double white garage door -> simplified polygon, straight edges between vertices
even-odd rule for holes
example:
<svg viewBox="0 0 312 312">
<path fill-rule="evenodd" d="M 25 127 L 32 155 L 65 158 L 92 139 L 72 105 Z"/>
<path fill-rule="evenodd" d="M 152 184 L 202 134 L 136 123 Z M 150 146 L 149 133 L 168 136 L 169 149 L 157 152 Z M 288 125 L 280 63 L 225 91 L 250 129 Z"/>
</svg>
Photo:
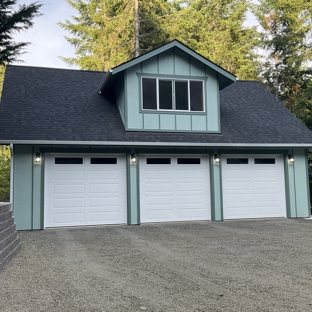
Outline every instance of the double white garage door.
<svg viewBox="0 0 312 312">
<path fill-rule="evenodd" d="M 126 159 L 125 155 L 111 155 L 87 154 L 83 155 L 47 154 L 45 162 L 45 227 L 109 224 L 121 224 L 127 222 L 127 190 Z M 209 159 L 207 155 L 164 155 L 160 156 L 150 155 L 140 155 L 140 223 L 155 222 L 199 220 L 211 220 Z M 222 161 L 223 213 L 225 219 L 286 216 L 283 165 L 281 156 L 264 157 L 224 156 Z"/>
</svg>

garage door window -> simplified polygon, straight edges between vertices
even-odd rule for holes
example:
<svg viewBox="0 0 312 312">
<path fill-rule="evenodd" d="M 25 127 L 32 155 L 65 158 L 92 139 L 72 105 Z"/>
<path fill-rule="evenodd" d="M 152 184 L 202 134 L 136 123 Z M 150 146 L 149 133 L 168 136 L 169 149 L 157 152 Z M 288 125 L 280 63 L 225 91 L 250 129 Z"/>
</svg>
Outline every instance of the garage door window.
<svg viewBox="0 0 312 312">
<path fill-rule="evenodd" d="M 255 158 L 254 160 L 254 164 L 275 164 L 275 158 Z"/>
<path fill-rule="evenodd" d="M 66 158 L 56 157 L 55 160 L 55 164 L 83 164 L 83 158 L 71 157 L 73 158 Z"/>
<path fill-rule="evenodd" d="M 146 160 L 146 164 L 171 164 L 171 158 L 147 158 Z"/>
<path fill-rule="evenodd" d="M 90 164 L 117 164 L 117 158 L 91 158 L 90 160 Z"/>
<path fill-rule="evenodd" d="M 200 158 L 178 158 L 177 161 L 178 164 L 200 164 L 201 162 L 200 163 Z"/>
<path fill-rule="evenodd" d="M 248 158 L 227 158 L 227 164 L 248 164 Z"/>
</svg>

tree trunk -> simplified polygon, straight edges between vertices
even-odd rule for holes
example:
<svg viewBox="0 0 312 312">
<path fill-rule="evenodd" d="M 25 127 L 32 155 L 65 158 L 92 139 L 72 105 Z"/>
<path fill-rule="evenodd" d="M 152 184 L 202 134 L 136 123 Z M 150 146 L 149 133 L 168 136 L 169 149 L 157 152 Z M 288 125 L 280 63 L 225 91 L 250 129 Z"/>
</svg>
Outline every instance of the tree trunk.
<svg viewBox="0 0 312 312">
<path fill-rule="evenodd" d="M 135 0 L 135 57 L 138 57 L 140 55 L 139 40 L 139 30 L 140 26 L 139 17 L 139 0 Z"/>
</svg>

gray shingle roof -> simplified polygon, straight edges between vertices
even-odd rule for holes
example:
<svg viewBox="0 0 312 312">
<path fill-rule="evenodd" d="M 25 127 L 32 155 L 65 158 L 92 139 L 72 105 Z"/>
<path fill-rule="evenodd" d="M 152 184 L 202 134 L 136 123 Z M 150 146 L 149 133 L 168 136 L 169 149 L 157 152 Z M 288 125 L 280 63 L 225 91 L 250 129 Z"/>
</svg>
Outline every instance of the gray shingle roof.
<svg viewBox="0 0 312 312">
<path fill-rule="evenodd" d="M 0 105 L 0 142 L 25 140 L 36 141 L 78 141 L 161 142 L 228 144 L 308 144 L 312 144 L 312 132 L 308 129 L 297 119 L 258 82 L 248 81 L 238 81 L 220 92 L 222 134 L 194 133 L 172 133 L 142 131 L 138 132 L 125 130 L 116 105 L 113 100 L 104 97 L 96 92 L 104 73 L 87 71 L 17 66 L 8 66 L 4 86 L 2 101 Z"/>
</svg>

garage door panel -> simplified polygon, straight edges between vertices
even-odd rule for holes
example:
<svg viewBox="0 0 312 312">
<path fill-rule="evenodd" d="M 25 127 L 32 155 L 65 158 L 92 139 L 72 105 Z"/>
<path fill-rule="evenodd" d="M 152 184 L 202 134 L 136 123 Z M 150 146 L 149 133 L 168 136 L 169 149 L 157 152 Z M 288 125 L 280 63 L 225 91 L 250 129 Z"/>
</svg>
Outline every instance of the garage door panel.
<svg viewBox="0 0 312 312">
<path fill-rule="evenodd" d="M 111 183 L 107 182 L 108 183 L 90 183 L 89 186 L 89 190 L 90 194 L 119 194 L 119 184 L 115 183 Z"/>
<path fill-rule="evenodd" d="M 177 194 L 177 204 L 181 205 L 185 204 L 187 205 L 191 204 L 195 206 L 197 204 L 203 205 L 204 199 L 203 197 L 206 195 L 202 192 L 187 192 L 185 193 Z"/>
<path fill-rule="evenodd" d="M 255 188 L 255 192 L 258 193 L 266 194 L 267 193 L 269 194 L 274 193 L 278 193 L 279 191 L 279 185 L 280 183 L 276 181 L 272 182 L 271 181 L 265 182 L 261 182 L 255 181 L 254 184 Z"/>
<path fill-rule="evenodd" d="M 164 183 L 158 183 L 158 180 L 157 183 L 151 184 L 153 183 L 150 183 L 146 184 L 144 188 L 144 192 L 151 196 L 159 194 L 172 194 L 173 190 L 172 189 L 172 182 Z"/>
<path fill-rule="evenodd" d="M 80 194 L 85 192 L 85 185 L 78 184 L 74 185 L 70 185 L 64 184 L 66 185 L 54 185 L 53 192 L 54 195 L 56 195 L 71 194 L 75 195 Z"/>
<path fill-rule="evenodd" d="M 273 203 L 275 200 L 278 204 L 279 200 L 279 194 L 274 193 L 270 194 L 266 193 L 267 194 L 256 194 L 254 195 L 254 199 L 256 203 L 259 202 L 269 202 Z"/>
<path fill-rule="evenodd" d="M 247 205 L 245 204 L 251 205 L 253 198 L 252 194 L 249 193 L 251 192 L 241 192 L 239 193 L 231 194 L 227 194 L 226 198 L 226 202 L 229 207 L 238 207 L 241 205 Z M 245 196 L 242 196 L 243 195 Z"/>
<path fill-rule="evenodd" d="M 174 221 L 175 219 L 175 212 L 171 209 L 157 209 L 153 210 L 146 210 L 145 217 L 145 222 L 162 222 L 163 220 Z"/>
<path fill-rule="evenodd" d="M 78 212 L 74 213 L 57 213 L 53 214 L 53 223 L 57 225 L 64 225 L 62 226 L 70 225 L 74 223 L 78 223 L 81 224 L 85 223 L 85 213 L 83 212 Z"/>
<path fill-rule="evenodd" d="M 53 208 L 59 208 L 84 207 L 85 205 L 85 198 L 78 198 L 73 196 L 72 198 L 62 198 L 54 199 L 53 202 Z"/>
<path fill-rule="evenodd" d="M 231 219 L 242 218 L 251 218 L 253 215 L 252 211 L 251 213 L 252 207 L 251 205 L 248 205 L 244 207 L 240 207 L 234 208 L 236 207 L 230 208 L 228 210 L 228 215 Z"/>
<path fill-rule="evenodd" d="M 85 172 L 80 170 L 81 171 L 73 170 L 69 170 L 65 171 L 61 170 L 55 170 L 53 173 L 53 177 L 55 181 L 59 180 L 70 181 L 75 180 L 73 181 L 81 180 L 85 180 Z"/>
<path fill-rule="evenodd" d="M 226 159 L 232 155 L 222 157 L 222 176 L 224 212 L 224 219 L 250 218 L 277 217 L 286 217 L 285 189 L 284 176 L 283 156 L 279 155 L 270 155 L 264 160 L 258 155 L 237 155 L 234 157 L 243 157 L 248 158 L 248 164 L 244 164 L 249 170 L 242 170 L 242 165 L 228 165 Z M 237 167 L 235 175 L 233 173 L 233 166 Z M 258 162 L 266 162 L 270 162 L 265 164 Z"/>
<path fill-rule="evenodd" d="M 203 193 L 201 190 L 203 181 L 201 182 L 195 182 L 191 181 L 181 182 L 180 180 L 178 181 L 177 182 L 177 188 L 178 188 L 177 192 L 199 192 Z"/>
<path fill-rule="evenodd" d="M 140 193 L 141 215 L 141 222 L 157 222 L 172 221 L 195 220 L 210 220 L 209 169 L 208 157 L 195 156 L 197 164 L 186 164 L 178 163 L 177 158 L 181 159 L 183 155 L 176 156 L 170 155 L 165 157 L 170 159 L 170 164 L 161 164 L 153 165 L 147 164 L 146 159 L 153 157 L 141 155 L 140 166 Z"/>
<path fill-rule="evenodd" d="M 169 195 L 162 193 L 158 193 L 157 195 L 151 196 L 146 196 L 144 197 L 146 205 L 148 205 L 150 209 L 159 207 L 159 209 L 164 205 L 173 205 L 174 203 L 174 196 L 170 194 Z"/>
<path fill-rule="evenodd" d="M 236 179 L 244 181 L 250 181 L 250 169 L 246 169 L 241 167 L 242 166 L 247 166 L 245 165 L 239 165 L 241 164 L 236 165 L 229 165 L 223 164 L 227 166 L 227 169 L 225 173 L 226 180 L 234 179 L 236 182 Z M 239 168 L 236 167 L 238 166 Z M 232 167 L 234 166 L 234 168 Z"/>
<path fill-rule="evenodd" d="M 112 210 L 112 211 L 91 212 L 89 215 L 90 217 L 89 221 L 93 223 L 103 223 L 107 223 L 105 224 L 118 222 L 119 218 L 120 220 L 120 214 L 115 211 Z"/>
<path fill-rule="evenodd" d="M 280 216 L 279 211 L 279 203 L 277 202 L 275 206 L 273 205 L 270 207 L 263 208 L 262 206 L 260 207 L 256 207 L 255 210 L 256 217 L 260 217 L 265 213 L 266 216 L 267 214 L 267 217 L 278 217 Z"/>
<path fill-rule="evenodd" d="M 66 160 L 67 154 L 46 154 L 45 179 L 45 227 L 87 225 L 122 223 L 126 223 L 127 214 L 126 181 L 126 160 L 125 156 L 118 156 L 118 161 L 109 159 L 110 164 L 90 164 L 91 154 L 85 154 L 80 157 L 84 160 L 79 164 L 66 164 Z M 63 164 L 56 165 L 54 160 L 57 156 L 65 159 Z M 95 158 L 100 155 L 96 153 Z"/>
<path fill-rule="evenodd" d="M 179 220 L 184 220 L 186 221 L 192 218 L 192 220 L 200 220 L 202 217 L 203 213 L 203 209 L 197 209 L 191 206 L 187 206 L 183 209 L 179 208 L 177 211 L 177 216 Z"/>
<path fill-rule="evenodd" d="M 100 207 L 100 208 L 105 210 L 107 208 L 112 207 L 116 207 L 113 209 L 117 210 L 120 205 L 120 201 L 118 197 L 106 197 L 102 198 L 90 198 L 89 201 L 89 205 L 91 209 L 94 209 L 96 207 Z M 122 208 L 124 208 L 123 206 Z"/>
<path fill-rule="evenodd" d="M 251 190 L 251 180 L 247 181 L 236 181 L 230 182 L 228 181 L 225 183 L 226 187 L 226 191 L 230 191 L 229 192 L 233 191 L 237 192 L 236 191 L 248 192 L 248 190 Z"/>
</svg>

